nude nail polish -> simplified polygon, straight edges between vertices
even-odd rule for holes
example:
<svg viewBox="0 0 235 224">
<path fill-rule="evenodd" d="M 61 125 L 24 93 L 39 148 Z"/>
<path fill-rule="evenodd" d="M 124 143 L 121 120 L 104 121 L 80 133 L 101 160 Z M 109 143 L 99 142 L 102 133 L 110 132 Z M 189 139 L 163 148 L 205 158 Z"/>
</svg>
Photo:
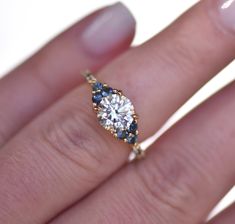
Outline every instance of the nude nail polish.
<svg viewBox="0 0 235 224">
<path fill-rule="evenodd" d="M 85 48 L 88 52 L 96 56 L 98 56 L 109 53 L 109 51 L 112 51 L 125 41 L 135 28 L 135 20 L 130 12 L 122 3 L 118 2 L 116 4 L 109 6 L 102 11 L 86 28 L 83 32 L 82 37 L 82 41 Z"/>
<path fill-rule="evenodd" d="M 222 21 L 226 27 L 227 26 L 229 29 L 233 29 L 235 32 L 235 0 L 219 0 L 219 12 L 221 16 Z"/>
</svg>

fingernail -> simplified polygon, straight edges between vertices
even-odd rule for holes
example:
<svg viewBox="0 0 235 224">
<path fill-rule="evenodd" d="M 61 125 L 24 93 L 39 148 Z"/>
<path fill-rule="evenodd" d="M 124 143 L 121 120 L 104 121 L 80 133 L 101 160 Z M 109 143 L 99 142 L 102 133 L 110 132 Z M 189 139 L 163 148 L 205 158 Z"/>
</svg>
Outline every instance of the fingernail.
<svg viewBox="0 0 235 224">
<path fill-rule="evenodd" d="M 97 56 L 101 56 L 101 55 L 110 53 L 114 51 L 126 40 L 133 34 L 135 27 L 135 20 L 133 16 L 130 12 L 122 3 L 119 2 L 115 4 L 107 7 L 98 14 L 89 24 L 84 30 L 81 38 L 84 46 L 87 51 Z"/>
<path fill-rule="evenodd" d="M 235 30 L 235 0 L 219 0 L 219 12 L 221 16 L 222 20 L 227 27 L 231 29 Z"/>
</svg>

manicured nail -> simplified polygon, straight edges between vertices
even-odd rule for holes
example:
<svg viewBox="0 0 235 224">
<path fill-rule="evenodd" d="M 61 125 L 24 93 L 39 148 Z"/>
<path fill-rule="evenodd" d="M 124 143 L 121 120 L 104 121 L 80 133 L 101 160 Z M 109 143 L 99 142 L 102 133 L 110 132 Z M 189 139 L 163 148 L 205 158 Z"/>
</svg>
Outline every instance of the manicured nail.
<svg viewBox="0 0 235 224">
<path fill-rule="evenodd" d="M 115 4 L 107 7 L 98 14 L 89 24 L 85 29 L 81 37 L 85 48 L 88 52 L 93 54 L 99 56 L 110 53 L 116 50 L 124 41 L 128 39 L 133 32 L 135 28 L 135 20 L 133 16 L 130 12 L 122 3 L 119 2 Z"/>
<path fill-rule="evenodd" d="M 226 26 L 231 29 L 235 30 L 235 0 L 219 0 L 219 9 L 221 17 Z"/>
</svg>

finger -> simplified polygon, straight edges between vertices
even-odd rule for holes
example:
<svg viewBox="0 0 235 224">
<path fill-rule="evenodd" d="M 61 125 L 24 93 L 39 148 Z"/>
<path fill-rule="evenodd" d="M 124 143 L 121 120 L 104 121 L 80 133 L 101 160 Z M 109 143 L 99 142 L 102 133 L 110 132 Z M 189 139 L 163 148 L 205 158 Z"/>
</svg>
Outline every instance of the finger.
<svg viewBox="0 0 235 224">
<path fill-rule="evenodd" d="M 90 96 L 90 88 L 86 85 L 76 90 L 51 107 L 48 111 L 40 116 L 10 142 L 4 148 L 0 153 L 0 164 L 4 164 L 0 170 L 2 178 L 0 180 L 0 195 L 11 195 L 11 199 L 22 195 L 20 202 L 12 204 L 10 199 L 4 197 L 4 207 L 0 209 L 10 211 L 3 216 L 3 220 L 15 223 L 36 222 L 45 222 L 56 214 L 84 196 L 96 187 L 110 175 L 124 164 L 129 153 L 127 145 L 118 142 L 99 126 L 91 107 Z M 132 100 L 140 117 L 140 128 L 141 138 L 145 137 L 162 124 L 168 116 L 172 113 L 198 88 L 234 58 L 234 36 L 229 32 L 225 32 L 214 1 L 209 9 L 218 16 L 210 17 L 208 10 L 208 1 L 203 1 L 183 16 L 175 23 L 165 31 L 145 44 L 128 52 L 116 60 L 100 73 L 99 78 L 114 87 L 125 91 L 126 95 Z M 30 204 L 38 198 L 36 207 Z M 210 52 L 211 57 L 204 57 Z M 24 197 L 26 191 L 31 192 Z M 221 28 L 214 25 L 218 23 Z"/>
<path fill-rule="evenodd" d="M 235 35 L 224 23 L 223 18 L 218 11 L 222 4 L 218 4 L 218 1 L 202 1 L 187 12 L 168 28 L 158 35 L 157 35 L 141 47 L 134 49 L 130 54 L 118 59 L 118 63 L 108 64 L 100 73 L 99 78 L 107 82 L 112 86 L 119 88 L 127 93 L 130 98 L 135 100 L 135 106 L 140 118 L 140 137 L 142 139 L 154 133 L 169 117 L 180 106 L 197 90 L 234 59 L 234 51 L 235 47 L 234 42 Z M 166 103 L 169 98 L 171 103 Z M 230 7 L 234 7 L 234 4 Z"/>
<path fill-rule="evenodd" d="M 36 54 L 1 80 L 0 81 L 0 124 L 0 145 L 7 141 L 12 135 L 46 107 L 69 90 L 82 83 L 82 79 L 79 72 L 88 68 L 98 69 L 117 55 L 127 49 L 134 35 L 135 26 L 135 22 L 133 17 L 121 3 L 117 3 L 112 6 L 106 7 L 96 12 L 85 18 L 57 37 Z"/>
<path fill-rule="evenodd" d="M 163 223 L 186 224 L 204 223 L 209 212 L 234 184 L 235 177 L 234 150 L 235 141 L 233 137 L 235 132 L 235 126 L 231 119 L 235 112 L 235 104 L 234 100 L 235 88 L 235 83 L 211 99 L 205 104 L 192 113 L 180 122 L 154 145 L 145 160 L 139 162 L 123 169 L 103 186 L 77 205 L 70 209 L 52 222 L 54 224 L 65 224 L 75 223 L 79 220 L 82 223 L 97 223 L 97 219 L 101 223 L 123 223 Z"/>
<path fill-rule="evenodd" d="M 232 205 L 228 208 L 225 209 L 225 210 L 208 222 L 208 224 L 233 224 L 235 220 L 235 206 L 234 204 Z"/>
</svg>

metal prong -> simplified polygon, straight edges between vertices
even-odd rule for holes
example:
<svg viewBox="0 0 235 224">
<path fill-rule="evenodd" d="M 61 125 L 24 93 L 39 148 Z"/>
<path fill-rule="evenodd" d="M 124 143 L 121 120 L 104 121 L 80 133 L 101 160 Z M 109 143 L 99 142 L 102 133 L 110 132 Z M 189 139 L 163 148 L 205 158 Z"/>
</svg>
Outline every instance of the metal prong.
<svg viewBox="0 0 235 224">
<path fill-rule="evenodd" d="M 133 149 L 129 156 L 128 161 L 131 162 L 135 160 L 137 160 L 141 159 L 145 157 L 145 152 L 141 147 L 139 143 L 136 143 L 133 147 Z"/>
<path fill-rule="evenodd" d="M 82 74 L 86 79 L 89 84 L 92 84 L 96 82 L 97 80 L 96 79 L 93 75 L 89 70 L 85 70 L 87 71 L 81 72 L 81 76 Z"/>
<path fill-rule="evenodd" d="M 134 114 L 133 117 L 136 121 L 138 119 L 138 115 L 136 114 Z"/>
<path fill-rule="evenodd" d="M 117 92 L 121 97 L 123 94 L 121 90 L 117 90 Z"/>
</svg>

